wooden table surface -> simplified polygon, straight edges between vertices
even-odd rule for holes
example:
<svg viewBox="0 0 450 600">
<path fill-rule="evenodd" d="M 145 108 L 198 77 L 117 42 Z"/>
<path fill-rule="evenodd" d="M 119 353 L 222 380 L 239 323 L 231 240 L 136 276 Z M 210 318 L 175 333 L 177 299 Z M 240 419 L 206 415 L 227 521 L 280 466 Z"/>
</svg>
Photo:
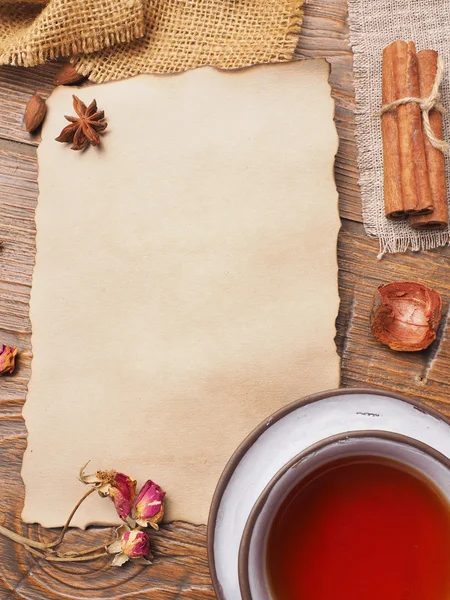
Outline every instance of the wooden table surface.
<svg viewBox="0 0 450 600">
<path fill-rule="evenodd" d="M 356 159 L 352 54 L 349 47 L 346 0 L 308 0 L 298 52 L 304 58 L 326 57 L 331 66 L 330 80 L 336 105 L 336 121 L 340 142 L 335 168 L 342 222 L 338 245 L 339 279 L 341 302 L 337 323 L 336 343 L 342 359 L 341 386 L 370 386 L 403 393 L 439 410 L 444 414 L 450 414 L 450 389 L 446 370 L 450 362 L 450 340 L 447 335 L 448 303 L 450 296 L 450 250 L 385 256 L 382 261 L 377 261 L 378 241 L 366 237 L 362 223 Z M 50 64 L 32 69 L 0 67 L 0 239 L 4 241 L 0 253 L 0 342 L 19 347 L 21 351 L 18 369 L 14 376 L 0 378 L 0 523 L 17 531 L 44 540 L 50 540 L 56 532 L 21 524 L 20 519 L 24 493 L 20 472 L 27 434 L 21 414 L 30 375 L 31 358 L 29 300 L 35 252 L 35 227 L 34 214 L 37 197 L 37 172 L 36 149 L 39 140 L 25 133 L 23 122 L 24 104 L 37 89 L 47 96 L 53 88 L 53 76 L 59 65 Z M 68 564 L 54 566 L 30 555 L 20 546 L 0 537 L 0 600 L 12 598 L 36 599 L 145 599 L 164 600 L 181 598 L 198 599 L 214 598 L 207 565 L 205 527 L 173 522 L 153 537 L 156 560 L 151 568 L 131 565 L 121 569 L 108 569 L 108 560 L 81 565 Z M 392 352 L 379 344 L 370 334 L 369 317 L 373 294 L 378 284 L 395 280 L 418 280 L 437 289 L 444 297 L 444 314 L 437 340 L 427 351 L 412 354 Z M 88 540 L 101 544 L 109 534 L 109 530 L 95 528 L 86 533 L 70 532 L 69 537 L 82 543 Z"/>
</svg>

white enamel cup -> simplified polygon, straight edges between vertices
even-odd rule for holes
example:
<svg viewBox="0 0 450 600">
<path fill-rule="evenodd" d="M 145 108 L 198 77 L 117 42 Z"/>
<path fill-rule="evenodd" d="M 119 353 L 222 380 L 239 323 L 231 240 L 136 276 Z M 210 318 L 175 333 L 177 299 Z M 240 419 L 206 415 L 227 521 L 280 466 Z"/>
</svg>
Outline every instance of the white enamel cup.
<svg viewBox="0 0 450 600">
<path fill-rule="evenodd" d="M 243 600 L 273 600 L 268 582 L 266 568 L 266 554 L 268 538 L 272 522 L 281 504 L 292 489 L 305 477 L 314 470 L 333 460 L 358 455 L 370 455 L 391 459 L 417 472 L 423 477 L 429 479 L 450 504 L 450 459 L 432 448 L 418 441 L 399 434 L 381 431 L 354 431 L 325 439 L 296 456 L 277 473 L 266 487 L 255 504 L 248 518 L 241 541 L 239 552 L 239 584 Z"/>
</svg>

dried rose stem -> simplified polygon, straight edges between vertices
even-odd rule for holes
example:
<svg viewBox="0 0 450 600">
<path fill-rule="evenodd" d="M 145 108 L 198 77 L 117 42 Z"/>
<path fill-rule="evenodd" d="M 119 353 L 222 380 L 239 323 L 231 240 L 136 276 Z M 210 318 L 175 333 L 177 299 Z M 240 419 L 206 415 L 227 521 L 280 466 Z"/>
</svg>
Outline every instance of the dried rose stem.
<svg viewBox="0 0 450 600">
<path fill-rule="evenodd" d="M 98 546 L 92 548 L 88 550 L 84 550 L 79 552 L 74 552 L 74 551 L 62 553 L 57 553 L 57 556 L 63 557 L 78 556 L 85 556 L 92 553 L 96 552 L 99 550 L 105 549 L 108 545 L 108 543 L 106 544 L 102 544 Z"/>
<path fill-rule="evenodd" d="M 96 491 L 96 488 L 91 488 L 77 503 L 68 518 L 58 538 L 53 542 L 48 543 L 38 542 L 20 535 L 0 525 L 0 534 L 28 548 L 33 548 L 41 550 L 49 550 L 61 544 L 73 517 L 80 506 L 89 495 Z"/>
<path fill-rule="evenodd" d="M 110 556 L 110 553 L 106 551 L 101 553 L 95 554 L 91 556 L 79 556 L 69 557 L 49 555 L 44 554 L 36 550 L 29 546 L 24 545 L 25 549 L 33 555 L 51 562 L 86 562 L 91 560 L 95 560 L 106 556 Z"/>
<path fill-rule="evenodd" d="M 73 518 L 78 509 L 81 505 L 93 492 L 98 490 L 94 487 L 89 490 L 77 503 L 68 518 L 60 534 L 57 539 L 53 542 L 46 545 L 45 547 L 49 549 L 49 548 L 53 548 L 61 544 L 63 540 Z"/>
<path fill-rule="evenodd" d="M 20 544 L 29 546 L 34 548 L 43 549 L 47 549 L 48 545 L 44 543 L 38 542 L 22 536 L 0 525 L 0 534 Z"/>
</svg>

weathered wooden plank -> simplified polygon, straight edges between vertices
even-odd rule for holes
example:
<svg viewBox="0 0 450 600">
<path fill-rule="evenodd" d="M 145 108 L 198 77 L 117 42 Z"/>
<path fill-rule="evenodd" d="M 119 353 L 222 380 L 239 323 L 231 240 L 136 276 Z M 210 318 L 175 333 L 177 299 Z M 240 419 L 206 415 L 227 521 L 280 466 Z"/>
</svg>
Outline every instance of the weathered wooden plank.
<svg viewBox="0 0 450 600">
<path fill-rule="evenodd" d="M 53 81 L 54 75 L 61 66 L 57 63 L 29 68 L 5 66 L 0 66 L 0 137 L 7 140 L 17 141 L 37 146 L 39 140 L 39 136 L 28 134 L 24 128 L 23 117 L 26 104 L 32 95 L 38 92 L 45 98 L 49 95 L 54 86 Z"/>
<path fill-rule="evenodd" d="M 12 419 L 19 440 L 26 435 L 23 422 L 19 420 L 31 371 L 31 354 L 29 310 L 29 300 L 32 270 L 34 264 L 35 246 L 34 242 L 35 234 L 34 213 L 37 195 L 37 167 L 34 149 L 30 149 L 21 144 L 3 143 L 0 149 L 0 238 L 3 242 L 0 251 L 0 343 L 17 346 L 21 350 L 16 373 L 13 377 L 0 377 L 0 413 L 2 420 L 0 425 L 1 437 L 8 436 L 5 419 Z M 20 488 L 19 470 L 15 474 L 15 488 Z"/>
<path fill-rule="evenodd" d="M 446 300 L 446 311 L 450 295 L 449 249 L 424 254 L 427 260 L 419 260 L 411 253 L 377 260 L 378 242 L 367 238 L 362 229 L 354 128 L 354 109 L 352 57 L 348 44 L 346 0 L 310 0 L 307 5 L 298 54 L 304 58 L 325 57 L 331 64 L 330 82 L 336 105 L 336 123 L 340 139 L 335 169 L 343 225 L 338 248 L 341 306 L 337 322 L 337 344 L 342 356 L 342 385 L 347 386 L 365 385 L 399 391 L 420 399 L 446 413 L 450 413 L 446 372 L 450 357 L 447 318 L 443 321 L 438 340 L 429 350 L 417 354 L 395 353 L 379 344 L 370 334 L 369 318 L 373 293 L 377 285 L 396 279 L 419 279 L 441 292 Z M 18 370 L 14 377 L 0 378 L 0 511 L 4 516 L 1 523 L 48 540 L 55 533 L 20 523 L 24 492 L 20 474 L 21 462 L 26 443 L 26 432 L 21 413 L 31 370 L 31 351 L 28 306 L 35 251 L 34 211 L 37 197 L 37 169 L 34 146 L 39 142 L 24 131 L 22 120 L 26 101 L 38 88 L 45 95 L 51 91 L 54 72 L 60 67 L 54 64 L 32 69 L 0 67 L 0 239 L 5 240 L 0 252 L 0 342 L 20 346 L 21 352 Z M 0 537 L 0 598 L 20 598 L 32 600 L 111 598 L 115 596 L 114 588 L 120 584 L 120 597 L 161 600 L 188 598 L 194 600 L 215 598 L 208 575 L 204 528 L 175 522 L 153 536 L 156 561 L 151 569 L 134 566 L 124 569 L 107 570 L 107 561 L 86 565 L 50 566 L 31 556 L 19 546 Z M 88 532 L 70 531 L 70 539 L 81 544 L 98 543 L 111 535 L 110 529 L 94 528 Z"/>
<path fill-rule="evenodd" d="M 349 226 L 345 223 L 345 228 L 341 231 L 338 251 L 340 272 L 339 279 L 342 304 L 338 320 L 338 345 L 342 352 L 342 385 L 347 386 L 365 385 L 402 393 L 422 401 L 446 414 L 450 414 L 450 381 L 448 375 L 448 366 L 450 362 L 450 347 L 448 315 L 450 296 L 450 265 L 448 259 L 437 252 L 425 252 L 420 260 L 416 253 L 410 252 L 400 255 L 387 255 L 381 260 L 377 260 L 378 242 L 365 236 L 361 226 Z M 408 280 L 419 281 L 435 289 L 442 295 L 444 302 L 443 317 L 436 341 L 427 349 L 421 352 L 395 352 L 379 343 L 371 334 L 370 317 L 374 293 L 377 286 L 395 280 L 404 281 Z"/>
<path fill-rule="evenodd" d="M 349 41 L 347 21 L 347 5 L 345 0 L 329 0 L 325 2 L 307 2 L 300 41 L 296 53 L 299 57 L 306 58 L 324 57 L 331 64 L 330 80 L 332 94 L 336 104 L 335 120 L 340 142 L 335 165 L 335 174 L 339 195 L 340 211 L 341 217 L 361 222 L 362 221 L 358 182 L 357 153 L 355 139 L 354 97 L 353 80 L 353 57 L 349 47 Z"/>
</svg>

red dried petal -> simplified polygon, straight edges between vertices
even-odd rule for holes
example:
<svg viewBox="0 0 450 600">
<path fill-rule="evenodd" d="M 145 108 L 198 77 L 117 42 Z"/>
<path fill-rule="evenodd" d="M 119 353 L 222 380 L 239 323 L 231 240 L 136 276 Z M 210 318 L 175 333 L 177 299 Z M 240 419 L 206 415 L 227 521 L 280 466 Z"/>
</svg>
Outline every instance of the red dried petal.
<svg viewBox="0 0 450 600">
<path fill-rule="evenodd" d="M 113 481 L 109 490 L 109 495 L 113 501 L 117 512 L 120 518 L 125 520 L 131 512 L 132 506 L 136 496 L 136 480 L 122 473 L 116 473 Z"/>
<path fill-rule="evenodd" d="M 144 558 L 149 554 L 150 548 L 150 538 L 147 533 L 138 529 L 133 529 L 135 530 L 125 532 L 122 537 L 121 542 L 122 551 L 127 557 L 132 559 L 139 558 Z"/>
<path fill-rule="evenodd" d="M 440 295 L 434 290 L 416 282 L 393 282 L 389 284 L 379 286 L 375 296 L 371 322 L 373 335 L 382 343 L 388 345 L 391 349 L 399 351 L 418 351 L 427 348 L 435 339 L 442 311 L 442 301 Z"/>
<path fill-rule="evenodd" d="M 163 518 L 164 514 L 164 499 L 166 494 L 159 485 L 150 480 L 148 480 L 141 489 L 136 499 L 135 504 L 134 517 L 139 525 L 146 527 L 146 526 L 150 526 L 156 529 Z"/>
<path fill-rule="evenodd" d="M 0 377 L 7 373 L 12 374 L 15 369 L 15 359 L 18 352 L 18 348 L 2 344 L 0 347 Z"/>
</svg>

